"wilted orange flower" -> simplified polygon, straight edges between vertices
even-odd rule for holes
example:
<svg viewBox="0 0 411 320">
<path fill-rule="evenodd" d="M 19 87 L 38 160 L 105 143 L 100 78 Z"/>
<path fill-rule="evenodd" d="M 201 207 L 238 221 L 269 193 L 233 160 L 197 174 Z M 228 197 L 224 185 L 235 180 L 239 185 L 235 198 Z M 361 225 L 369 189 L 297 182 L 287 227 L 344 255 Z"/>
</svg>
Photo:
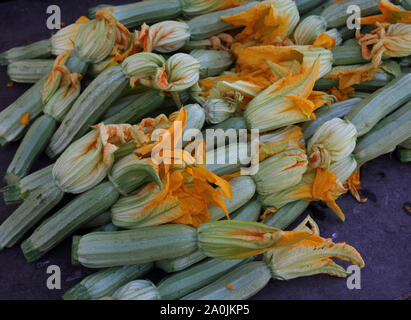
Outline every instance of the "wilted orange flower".
<svg viewBox="0 0 411 320">
<path fill-rule="evenodd" d="M 370 63 L 369 64 L 350 66 L 343 66 L 332 68 L 334 69 L 323 78 L 325 78 L 339 81 L 338 89 L 345 89 L 358 84 L 375 79 L 375 74 L 379 69 L 379 68 Z"/>
<path fill-rule="evenodd" d="M 336 45 L 336 37 L 332 38 L 326 33 L 321 33 L 318 37 L 313 44 L 315 46 L 319 46 L 329 50 L 333 49 Z"/>
<path fill-rule="evenodd" d="M 361 198 L 358 191 L 362 189 L 360 182 L 360 169 L 358 168 L 359 169 L 355 170 L 347 180 L 344 185 L 350 192 L 353 197 L 359 202 L 366 202 L 368 198 Z"/>
</svg>

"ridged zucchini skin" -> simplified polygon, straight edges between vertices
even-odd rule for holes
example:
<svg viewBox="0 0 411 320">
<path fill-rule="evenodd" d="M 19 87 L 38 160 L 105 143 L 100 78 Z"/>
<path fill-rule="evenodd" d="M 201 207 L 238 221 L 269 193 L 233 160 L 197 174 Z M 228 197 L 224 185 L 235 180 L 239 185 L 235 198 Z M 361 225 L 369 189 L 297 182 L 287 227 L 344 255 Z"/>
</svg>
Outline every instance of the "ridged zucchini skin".
<svg viewBox="0 0 411 320">
<path fill-rule="evenodd" d="M 7 69 L 7 73 L 11 81 L 19 83 L 35 83 L 51 71 L 54 63 L 54 59 L 31 59 L 27 60 L 22 60 L 13 62 L 8 65 Z"/>
<path fill-rule="evenodd" d="M 305 211 L 309 204 L 309 202 L 303 200 L 299 200 L 290 203 L 282 207 L 276 212 L 267 216 L 262 222 L 268 226 L 276 228 L 283 230 L 289 226 L 292 223 Z"/>
<path fill-rule="evenodd" d="M 111 212 L 109 211 L 105 211 L 89 221 L 81 225 L 82 230 L 83 229 L 90 228 L 97 228 L 102 227 L 106 225 L 111 223 Z"/>
<path fill-rule="evenodd" d="M 329 6 L 333 4 L 334 4 L 335 0 L 327 0 L 321 4 L 318 5 L 314 8 L 310 10 L 303 14 L 300 14 L 300 21 L 301 21 L 307 17 L 313 15 L 319 15 Z"/>
<path fill-rule="evenodd" d="M 84 266 L 91 268 L 100 268 L 141 263 L 176 257 L 193 252 L 197 249 L 197 229 L 184 225 L 170 225 L 172 224 L 150 227 L 144 227 L 132 230 L 112 232 L 97 232 L 88 234 L 79 238 L 73 238 L 73 251 L 72 255 L 74 264 L 77 261 Z"/>
<path fill-rule="evenodd" d="M 378 123 L 374 128 L 361 138 L 357 140 L 357 144 L 354 153 L 358 166 L 362 166 L 365 163 L 383 154 L 391 152 L 395 150 L 396 146 L 410 137 L 411 137 L 411 100 L 399 109 Z"/>
<path fill-rule="evenodd" d="M 321 5 L 321 4 L 325 2 L 325 0 L 295 0 L 296 5 L 300 14 L 301 15 L 308 12 L 313 9 Z"/>
<path fill-rule="evenodd" d="M 316 120 L 307 122 L 302 125 L 302 130 L 304 135 L 304 139 L 307 140 L 312 136 L 319 126 L 332 119 L 337 117 L 340 118 L 344 117 L 347 113 L 351 111 L 356 105 L 363 100 L 360 98 L 353 98 L 332 104 L 329 106 L 324 106 L 319 109 L 315 112 Z"/>
<path fill-rule="evenodd" d="M 357 105 L 347 114 L 346 119 L 355 125 L 359 137 L 365 134 L 369 131 L 383 118 L 404 103 L 410 100 L 411 96 L 411 74 L 407 74 L 395 79 L 385 86 L 376 91 Z"/>
<path fill-rule="evenodd" d="M 124 5 L 114 6 L 103 4 L 89 9 L 89 13 L 90 17 L 94 18 L 97 11 L 103 8 L 114 8 L 113 14 L 119 22 L 128 28 L 133 28 L 145 23 L 149 24 L 170 19 L 177 18 L 182 12 L 181 0 L 151 0 L 149 1 L 143 1 Z"/>
<path fill-rule="evenodd" d="M 369 60 L 364 59 L 362 55 L 361 48 L 361 46 L 357 44 L 343 44 L 345 45 L 335 47 L 332 51 L 333 57 L 333 66 L 348 65 L 365 63 Z"/>
<path fill-rule="evenodd" d="M 153 268 L 153 263 L 143 263 L 145 264 L 140 264 L 103 269 L 86 277 L 79 283 L 67 291 L 63 296 L 63 300 L 89 300 L 98 299 L 111 296 L 117 289 L 131 281 L 143 276 L 149 272 Z"/>
<path fill-rule="evenodd" d="M 0 226 L 0 250 L 11 247 L 19 241 L 25 234 L 29 230 L 38 222 L 55 206 L 60 202 L 64 194 L 53 182 L 50 182 L 33 191 L 25 200 Z"/>
<path fill-rule="evenodd" d="M 149 90 L 141 94 L 126 97 L 121 99 L 124 104 L 122 108 L 115 113 L 107 117 L 103 117 L 103 122 L 106 124 L 116 124 L 127 123 L 134 124 L 138 122 L 147 115 L 156 110 L 161 106 L 165 99 L 164 94 L 157 90 Z"/>
<path fill-rule="evenodd" d="M 229 213 L 233 212 L 249 202 L 254 195 L 256 191 L 256 186 L 252 178 L 248 176 L 238 176 L 240 177 L 233 178 L 230 182 L 232 189 L 232 200 L 224 199 L 227 209 Z M 209 206 L 210 216 L 210 221 L 214 221 L 219 220 L 225 217 L 224 213 L 220 207 L 213 206 Z"/>
<path fill-rule="evenodd" d="M 53 165 L 50 165 L 31 174 L 25 177 L 15 184 L 9 185 L 1 189 L 0 188 L 0 192 L 3 192 L 3 197 L 6 204 L 7 205 L 22 202 L 32 191 L 41 186 L 47 183 L 52 180 L 52 169 Z"/>
<path fill-rule="evenodd" d="M 327 21 L 328 28 L 333 28 L 342 26 L 346 24 L 348 18 L 351 14 L 347 13 L 347 8 L 352 5 L 358 6 L 361 10 L 361 16 L 364 17 L 375 14 L 379 13 L 379 9 L 378 6 L 379 0 L 348 0 L 335 3 L 327 7 L 321 14 Z"/>
<path fill-rule="evenodd" d="M 210 126 L 209 126 L 205 129 L 221 129 L 225 130 L 229 129 L 233 129 L 237 130 L 242 129 L 247 129 L 247 125 L 246 121 L 244 117 L 232 117 L 230 118 L 217 124 Z"/>
<path fill-rule="evenodd" d="M 157 284 L 157 288 L 160 294 L 162 300 L 176 300 L 192 292 L 201 288 L 214 281 L 248 259 L 232 260 L 228 260 L 208 259 L 183 271 L 170 275 L 163 279 Z"/>
<path fill-rule="evenodd" d="M 376 72 L 374 73 L 376 78 L 372 80 L 367 81 L 357 85 L 354 85 L 354 89 L 356 90 L 369 92 L 373 92 L 388 84 L 389 82 L 393 80 L 393 76 L 390 75 L 385 72 L 381 71 L 380 72 Z"/>
<path fill-rule="evenodd" d="M 53 136 L 48 147 L 47 146 L 46 152 L 50 158 L 54 158 L 58 155 L 62 153 L 73 140 L 82 136 L 89 130 L 89 126 L 95 124 L 115 99 L 117 99 L 128 84 L 128 80 L 122 71 L 121 66 L 113 66 L 102 72 L 98 77 L 94 79 L 80 95 L 74 104 Z"/>
<path fill-rule="evenodd" d="M 12 161 L 8 167 L 5 179 L 8 184 L 12 184 L 18 182 L 23 177 L 27 175 L 33 164 L 40 154 L 46 147 L 57 125 L 57 121 L 49 115 L 44 115 L 35 120 L 35 121 L 30 127 L 19 146 Z"/>
<path fill-rule="evenodd" d="M 0 142 L 1 146 L 4 146 L 11 142 L 20 138 L 27 126 L 19 123 L 20 119 L 27 113 L 29 114 L 29 121 L 31 122 L 41 114 L 42 112 L 41 90 L 47 77 L 45 76 L 35 84 L 16 100 L 16 101 L 0 112 Z"/>
<path fill-rule="evenodd" d="M 0 54 L 0 65 L 6 65 L 12 62 L 26 59 L 43 58 L 48 57 L 52 55 L 52 47 L 51 42 L 48 38 L 48 40 L 42 40 L 29 44 L 29 45 L 12 48 Z"/>
<path fill-rule="evenodd" d="M 202 40 L 223 32 L 238 28 L 231 24 L 221 20 L 221 17 L 239 13 L 246 10 L 251 7 L 257 4 L 259 2 L 254 1 L 238 7 L 222 10 L 202 15 L 194 18 L 188 21 L 187 23 L 190 29 L 191 40 Z"/>
<path fill-rule="evenodd" d="M 271 272 L 265 262 L 261 261 L 254 262 L 248 262 L 237 267 L 227 273 L 212 283 L 181 298 L 181 300 L 245 300 L 251 297 L 261 290 L 271 280 Z M 227 287 L 227 285 L 233 286 L 234 290 Z"/>
<path fill-rule="evenodd" d="M 111 207 L 118 200 L 119 193 L 111 182 L 105 182 L 82 194 L 81 194 L 65 206 L 43 222 L 33 233 L 30 237 L 23 242 L 21 246 L 24 255 L 29 262 L 35 261 L 53 248 L 78 229 L 85 223 L 96 217 Z"/>
<path fill-rule="evenodd" d="M 191 266 L 200 261 L 201 261 L 208 257 L 198 249 L 192 253 L 175 258 L 171 259 L 162 260 L 156 261 L 156 267 L 157 267 L 168 273 L 180 271 L 185 269 Z M 229 210 L 230 217 L 232 220 L 251 221 L 257 221 L 260 215 L 261 209 L 261 204 L 256 200 L 252 200 L 244 205 L 239 209 L 232 213 Z"/>
</svg>

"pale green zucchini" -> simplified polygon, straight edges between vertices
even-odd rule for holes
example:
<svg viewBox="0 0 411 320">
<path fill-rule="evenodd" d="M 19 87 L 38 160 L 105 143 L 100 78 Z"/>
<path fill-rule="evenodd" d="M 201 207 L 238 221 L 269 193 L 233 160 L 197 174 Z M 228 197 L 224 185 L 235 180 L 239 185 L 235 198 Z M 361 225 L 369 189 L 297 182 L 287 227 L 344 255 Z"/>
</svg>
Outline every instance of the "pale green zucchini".
<svg viewBox="0 0 411 320">
<path fill-rule="evenodd" d="M 146 264 L 141 264 L 117 267 L 103 269 L 86 277 L 79 283 L 67 291 L 63 296 L 63 300 L 92 300 L 110 296 L 119 288 L 124 285 L 133 280 L 143 276 L 149 272 L 153 268 L 153 263 L 144 263 Z"/>
<path fill-rule="evenodd" d="M 366 81 L 360 84 L 356 85 L 353 86 L 355 90 L 370 92 L 373 92 L 388 84 L 388 83 L 394 79 L 395 78 L 391 75 L 383 71 L 379 71 L 374 73 L 376 78 L 372 80 Z"/>
<path fill-rule="evenodd" d="M 6 204 L 18 203 L 24 200 L 32 191 L 41 186 L 51 181 L 52 179 L 52 171 L 53 165 L 50 165 L 31 174 L 25 177 L 16 183 L 7 186 L 1 189 L 0 190 L 3 194 L 4 200 Z"/>
<path fill-rule="evenodd" d="M 30 44 L 25 46 L 21 46 L 10 49 L 0 54 L 0 65 L 6 65 L 13 62 L 26 59 L 40 58 L 44 58 L 52 56 L 52 47 L 50 39 L 47 40 L 41 40 Z"/>
<path fill-rule="evenodd" d="M 47 75 L 52 69 L 54 63 L 54 59 L 32 59 L 28 60 L 22 60 L 13 62 L 8 65 L 7 69 L 7 73 L 11 81 L 19 83 L 35 83 L 43 77 Z"/>
<path fill-rule="evenodd" d="M 31 192 L 22 204 L 0 225 L 0 250 L 11 247 L 19 241 L 25 234 L 28 231 L 36 224 L 56 205 L 60 202 L 63 197 L 64 193 L 51 181 Z"/>
<path fill-rule="evenodd" d="M 193 252 L 197 249 L 197 230 L 189 226 L 174 224 L 149 227 L 144 227 L 132 230 L 119 231 L 113 232 L 99 232 L 91 233 L 81 237 L 73 237 L 72 259 L 74 263 L 80 263 L 85 266 L 91 268 L 99 268 L 134 264 L 147 262 L 176 257 Z"/>
<path fill-rule="evenodd" d="M 358 104 L 347 114 L 346 119 L 355 125 L 359 136 L 362 136 L 372 129 L 377 123 L 379 121 L 398 107 L 411 99 L 411 74 L 407 74 L 395 79 L 385 86 L 373 93 Z"/>
<path fill-rule="evenodd" d="M 44 150 L 46 147 L 57 125 L 57 121 L 52 117 L 46 114 L 45 114 L 40 117 L 31 125 L 19 146 L 7 170 L 5 177 L 6 184 L 14 184 L 27 175 L 36 159 L 38 158 L 41 153 L 36 150 Z"/>
<path fill-rule="evenodd" d="M 181 300 L 245 300 L 251 297 L 264 288 L 271 278 L 271 271 L 264 261 L 256 261 L 246 263 L 239 266 L 230 271 L 212 283 L 181 298 Z"/>
<path fill-rule="evenodd" d="M 89 86 L 83 91 L 77 99 L 57 130 L 54 134 L 46 151 L 49 157 L 54 158 L 63 152 L 72 141 L 82 136 L 89 130 L 89 126 L 95 124 L 108 108 L 120 95 L 123 89 L 127 86 L 129 81 L 122 71 L 121 66 L 114 66 L 107 69 L 91 82 Z"/>
<path fill-rule="evenodd" d="M 364 99 L 368 97 L 371 94 L 367 92 L 357 91 L 356 91 L 354 92 L 350 94 L 349 93 L 349 97 L 350 99 L 357 98 Z"/>
<path fill-rule="evenodd" d="M 252 178 L 248 176 L 242 176 L 233 178 L 230 182 L 232 189 L 232 200 L 228 200 L 224 198 L 227 209 L 229 213 L 233 212 L 249 202 L 254 195 L 256 190 L 256 186 Z M 220 207 L 213 206 L 209 206 L 210 216 L 210 221 L 214 221 L 219 220 L 225 217 L 224 213 Z"/>
<path fill-rule="evenodd" d="M 200 251 L 202 250 L 197 250 L 189 254 L 180 257 L 169 259 L 156 261 L 156 267 L 157 267 L 168 273 L 179 271 L 183 270 L 208 257 Z M 257 221 L 260 215 L 261 208 L 261 204 L 256 200 L 250 201 L 244 205 L 239 209 L 232 213 L 230 211 L 228 207 L 229 215 L 230 213 L 230 218 L 234 220 L 249 221 Z"/>
<path fill-rule="evenodd" d="M 228 260 L 208 259 L 185 270 L 168 276 L 161 280 L 156 286 L 162 300 L 173 300 L 178 299 L 209 284 L 224 275 L 235 267 L 247 260 Z"/>
<path fill-rule="evenodd" d="M 361 11 L 361 16 L 364 17 L 375 14 L 379 13 L 379 9 L 378 6 L 379 0 L 346 0 L 344 1 L 337 2 L 327 7 L 321 14 L 327 21 L 328 27 L 329 28 L 341 27 L 347 23 L 347 20 L 352 13 L 347 13 L 347 7 L 354 5 L 359 7 Z"/>
<path fill-rule="evenodd" d="M 225 16 L 239 13 L 259 3 L 254 1 L 238 7 L 223 10 L 201 15 L 190 20 L 187 23 L 190 29 L 191 37 L 192 40 L 199 40 L 206 39 L 212 36 L 226 31 L 233 30 L 237 28 L 231 24 L 221 20 L 221 17 Z"/>
<path fill-rule="evenodd" d="M 148 90 L 148 91 L 135 95 L 122 98 L 118 103 L 113 109 L 110 107 L 104 116 L 102 121 L 106 124 L 119 124 L 126 123 L 133 124 L 137 123 L 146 116 L 150 113 L 157 110 L 161 106 L 164 101 L 164 94 L 157 90 Z"/>
<path fill-rule="evenodd" d="M 345 116 L 349 112 L 359 103 L 363 100 L 360 98 L 354 98 L 335 103 L 330 105 L 326 105 L 320 108 L 315 112 L 316 120 L 305 122 L 301 127 L 304 135 L 304 139 L 308 140 L 314 133 L 319 126 L 328 121 L 336 117 L 341 118 Z"/>
<path fill-rule="evenodd" d="M 89 9 L 89 13 L 90 17 L 94 18 L 97 11 L 103 8 L 114 8 L 113 14 L 119 22 L 128 28 L 133 28 L 145 23 L 149 24 L 161 21 L 172 19 L 178 17 L 182 12 L 181 0 L 151 0 L 149 1 L 142 1 L 129 4 L 114 6 L 103 4 Z"/>
<path fill-rule="evenodd" d="M 410 11 L 411 9 L 411 0 L 396 0 L 393 2 L 401 6 L 406 10 Z"/>
<path fill-rule="evenodd" d="M 362 55 L 361 48 L 361 46 L 357 43 L 355 44 L 346 44 L 339 46 L 335 47 L 332 51 L 333 55 L 333 65 L 335 66 L 346 65 L 359 64 L 367 62 L 369 60 L 364 59 Z"/>
<path fill-rule="evenodd" d="M 395 150 L 396 146 L 411 137 L 411 100 L 396 111 L 382 120 L 370 131 L 365 135 L 357 140 L 357 144 L 354 153 L 358 166 L 362 166 L 365 163 L 383 154 L 391 152 Z"/>
<path fill-rule="evenodd" d="M 292 223 L 305 211 L 309 204 L 309 202 L 303 200 L 299 200 L 290 203 L 280 208 L 277 212 L 269 214 L 262 222 L 268 226 L 284 230 Z"/>
<path fill-rule="evenodd" d="M 338 30 L 343 40 L 352 39 L 350 38 L 355 38 L 355 35 L 356 29 L 350 29 L 346 26 L 343 27 L 339 29 Z"/>
<path fill-rule="evenodd" d="M 111 182 L 105 182 L 82 194 L 81 194 L 53 215 L 47 219 L 35 230 L 31 236 L 22 243 L 21 248 L 26 259 L 30 262 L 35 261 L 56 246 L 68 236 L 80 228 L 85 223 L 96 217 L 111 207 L 119 197 L 119 193 Z"/>
</svg>

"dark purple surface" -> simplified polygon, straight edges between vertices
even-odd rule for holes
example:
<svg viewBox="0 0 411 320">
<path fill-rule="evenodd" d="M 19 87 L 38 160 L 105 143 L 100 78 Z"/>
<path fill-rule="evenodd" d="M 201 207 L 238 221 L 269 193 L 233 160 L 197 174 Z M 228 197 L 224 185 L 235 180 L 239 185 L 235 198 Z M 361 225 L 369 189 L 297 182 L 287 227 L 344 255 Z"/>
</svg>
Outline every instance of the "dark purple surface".
<svg viewBox="0 0 411 320">
<path fill-rule="evenodd" d="M 411 293 L 411 214 L 405 211 L 404 204 L 411 201 L 410 187 L 411 175 L 410 165 L 402 163 L 385 155 L 365 165 L 362 170 L 363 195 L 368 197 L 368 201 L 362 204 L 358 203 L 350 196 L 343 196 L 338 202 L 345 213 L 347 218 L 345 223 L 341 223 L 330 210 L 317 204 L 311 206 L 309 211 L 318 223 L 323 236 L 346 242 L 353 246 L 362 254 L 366 265 L 361 274 L 362 289 L 358 290 L 347 290 L 346 280 L 323 275 L 297 279 L 289 281 L 272 281 L 253 299 L 395 299 Z M 37 262 L 29 264 L 25 261 L 19 246 L 0 252 L 0 299 L 60 299 L 63 293 L 94 270 L 71 266 L 71 241 L 68 239 Z M 0 52 L 15 46 L 47 38 L 51 33 L 46 27 L 46 7 L 51 4 L 59 5 L 62 12 L 62 21 L 67 24 L 73 22 L 79 15 L 87 15 L 87 8 L 102 2 L 81 0 L 63 1 L 11 1 L 0 3 Z M 4 66 L 0 70 L 0 110 L 6 107 L 30 86 L 17 84 L 9 88 L 5 86 L 8 80 Z M 62 290 L 50 290 L 46 288 L 47 265 L 59 265 L 62 272 Z M 0 177 L 3 177 L 19 143 L 14 143 L 0 150 Z M 17 206 L 6 206 L 0 200 L 0 224 Z M 49 164 L 49 160 L 44 156 L 36 162 L 34 170 Z M 148 276 L 155 281 L 162 277 L 162 271 L 155 271 Z M 133 2 L 125 0 L 106 1 L 115 4 Z"/>
</svg>

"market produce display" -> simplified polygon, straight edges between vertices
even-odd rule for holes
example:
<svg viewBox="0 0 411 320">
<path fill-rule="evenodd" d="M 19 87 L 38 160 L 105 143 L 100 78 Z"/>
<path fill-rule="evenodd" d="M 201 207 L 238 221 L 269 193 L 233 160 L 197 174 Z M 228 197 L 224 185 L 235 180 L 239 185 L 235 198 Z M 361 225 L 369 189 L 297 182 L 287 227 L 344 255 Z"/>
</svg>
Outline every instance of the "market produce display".
<svg viewBox="0 0 411 320">
<path fill-rule="evenodd" d="M 197 0 L 181 1 L 147 0 L 118 6 L 102 5 L 89 9 L 89 17 L 83 17 L 58 31 L 49 39 L 14 48 L 0 54 L 0 64 L 6 65 L 11 82 L 33 83 L 32 87 L 13 103 L 0 111 L 0 144 L 20 143 L 4 178 L 6 185 L 1 191 L 6 204 L 20 204 L 0 226 L 0 252 L 18 244 L 28 262 L 36 261 L 68 238 L 72 239 L 71 259 L 73 264 L 98 269 L 64 294 L 63 299 L 145 300 L 150 299 L 249 299 L 269 283 L 320 274 L 346 278 L 350 274 L 332 259 L 343 259 L 360 268 L 366 267 L 366 258 L 350 244 L 323 238 L 314 219 L 308 216 L 293 230 L 285 230 L 303 214 L 310 202 L 322 202 L 331 209 L 342 222 L 351 217 L 338 206 L 338 198 L 349 192 L 359 203 L 368 201 L 361 196 L 360 171 L 364 163 L 393 151 L 402 162 L 410 162 L 411 154 L 411 1 L 309 0 L 238 1 L 228 0 Z M 358 30 L 349 26 L 348 6 L 358 6 L 361 16 Z M 155 284 L 143 278 L 153 268 L 161 269 L 169 275 Z M 54 163 L 37 171 L 31 169 L 44 152 Z M 210 129 L 216 130 L 218 144 L 205 138 Z M 69 195 L 64 206 L 57 206 Z M 235 133 L 234 139 L 223 133 Z"/>
</svg>

